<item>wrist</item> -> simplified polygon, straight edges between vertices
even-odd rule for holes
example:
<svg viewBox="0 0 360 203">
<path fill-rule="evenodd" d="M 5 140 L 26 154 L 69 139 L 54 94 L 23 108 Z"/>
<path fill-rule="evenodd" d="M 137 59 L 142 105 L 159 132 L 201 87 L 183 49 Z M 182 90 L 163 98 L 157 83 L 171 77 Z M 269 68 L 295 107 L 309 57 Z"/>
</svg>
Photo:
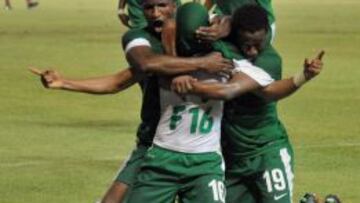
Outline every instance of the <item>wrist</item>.
<svg viewBox="0 0 360 203">
<path fill-rule="evenodd" d="M 117 15 L 122 15 L 126 14 L 125 11 L 125 9 L 123 8 L 119 8 L 117 12 L 119 14 Z"/>
<path fill-rule="evenodd" d="M 70 81 L 63 79 L 59 80 L 58 83 L 53 87 L 56 89 L 71 90 L 73 87 L 72 83 Z"/>
<path fill-rule="evenodd" d="M 293 76 L 293 82 L 296 87 L 300 87 L 305 84 L 308 80 L 306 78 L 304 71 L 302 71 L 298 73 Z"/>
</svg>

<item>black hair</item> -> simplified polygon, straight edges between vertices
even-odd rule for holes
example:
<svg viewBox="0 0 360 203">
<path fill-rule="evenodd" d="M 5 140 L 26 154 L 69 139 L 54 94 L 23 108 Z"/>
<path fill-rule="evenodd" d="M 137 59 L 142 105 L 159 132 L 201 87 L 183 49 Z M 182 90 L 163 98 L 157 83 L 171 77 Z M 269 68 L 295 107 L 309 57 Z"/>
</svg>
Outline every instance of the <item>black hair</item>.
<svg viewBox="0 0 360 203">
<path fill-rule="evenodd" d="M 236 9 L 232 16 L 232 22 L 231 26 L 232 30 L 232 34 L 236 34 L 239 30 L 244 31 L 254 32 L 263 29 L 267 32 L 269 29 L 269 22 L 267 17 L 267 13 L 263 8 L 256 4 L 246 4 L 246 5 L 240 7 L 240 8 Z"/>
</svg>

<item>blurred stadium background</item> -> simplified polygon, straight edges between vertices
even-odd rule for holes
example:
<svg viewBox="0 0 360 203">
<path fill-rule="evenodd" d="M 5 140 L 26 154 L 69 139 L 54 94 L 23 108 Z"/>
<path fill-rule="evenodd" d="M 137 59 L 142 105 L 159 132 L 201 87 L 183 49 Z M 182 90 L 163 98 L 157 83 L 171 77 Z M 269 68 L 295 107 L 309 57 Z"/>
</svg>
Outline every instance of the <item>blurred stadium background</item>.
<svg viewBox="0 0 360 203">
<path fill-rule="evenodd" d="M 119 22 L 116 15 L 117 1 L 75 0 L 71 1 L 40 1 L 40 7 L 30 11 L 26 9 L 24 2 L 20 1 L 13 2 L 14 11 L 0 10 L 0 202 L 5 203 L 46 202 L 61 203 L 65 202 L 88 203 L 100 198 L 112 180 L 120 165 L 134 145 L 135 132 L 139 119 L 140 92 L 138 87 L 134 87 L 127 91 L 117 95 L 105 96 L 96 96 L 58 91 L 50 91 L 42 88 L 38 78 L 30 74 L 26 67 L 32 65 L 44 68 L 52 67 L 64 74 L 77 78 L 109 74 L 127 66 L 120 44 L 120 38 L 126 29 Z M 326 50 L 324 71 L 316 80 L 308 84 L 297 94 L 279 103 L 281 117 L 286 125 L 295 148 L 296 156 L 295 203 L 303 193 L 310 191 L 323 196 L 329 193 L 337 193 L 345 203 L 360 203 L 360 197 L 360 85 L 359 81 L 360 73 L 360 0 L 322 1 L 304 0 L 300 1 L 276 0 L 274 4 L 277 21 L 277 32 L 275 45 L 282 55 L 284 64 L 284 76 L 289 76 L 295 73 L 302 64 L 304 58 L 313 56 L 320 49 Z"/>
</svg>

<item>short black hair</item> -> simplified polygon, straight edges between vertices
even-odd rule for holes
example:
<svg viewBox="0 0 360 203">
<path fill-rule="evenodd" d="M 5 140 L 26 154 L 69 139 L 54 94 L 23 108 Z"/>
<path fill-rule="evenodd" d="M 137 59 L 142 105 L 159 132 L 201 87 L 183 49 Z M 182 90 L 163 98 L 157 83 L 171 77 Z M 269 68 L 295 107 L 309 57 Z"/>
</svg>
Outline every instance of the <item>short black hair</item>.
<svg viewBox="0 0 360 203">
<path fill-rule="evenodd" d="M 267 12 L 263 8 L 256 4 L 246 4 L 246 5 L 239 7 L 241 8 L 236 9 L 232 16 L 232 24 L 231 26 L 233 34 L 241 30 L 241 31 L 245 31 L 254 32 L 263 29 L 267 32 L 269 29 L 269 21 L 267 16 Z"/>
</svg>

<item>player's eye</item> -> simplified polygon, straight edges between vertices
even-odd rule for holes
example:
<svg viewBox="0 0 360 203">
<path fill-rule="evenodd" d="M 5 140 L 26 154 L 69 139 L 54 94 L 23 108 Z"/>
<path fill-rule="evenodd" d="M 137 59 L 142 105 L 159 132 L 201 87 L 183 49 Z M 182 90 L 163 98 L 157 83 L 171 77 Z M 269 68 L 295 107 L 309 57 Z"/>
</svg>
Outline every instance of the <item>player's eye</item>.
<svg viewBox="0 0 360 203">
<path fill-rule="evenodd" d="M 148 4 L 147 4 L 143 6 L 144 11 L 145 10 L 149 10 L 154 8 L 154 5 Z"/>
<path fill-rule="evenodd" d="M 168 5 L 165 3 L 160 3 L 156 5 L 159 7 L 166 7 Z"/>
</svg>

